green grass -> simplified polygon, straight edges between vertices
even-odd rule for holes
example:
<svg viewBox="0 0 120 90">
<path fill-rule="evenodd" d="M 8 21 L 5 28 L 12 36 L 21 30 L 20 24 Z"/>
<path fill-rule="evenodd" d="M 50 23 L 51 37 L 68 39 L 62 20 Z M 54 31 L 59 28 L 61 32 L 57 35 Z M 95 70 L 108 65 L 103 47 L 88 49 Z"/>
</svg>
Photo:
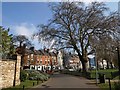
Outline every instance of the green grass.
<svg viewBox="0 0 120 90">
<path fill-rule="evenodd" d="M 24 84 L 26 90 L 27 89 L 33 87 L 33 81 L 35 86 L 36 84 L 37 86 L 37 81 L 35 80 L 26 80 L 25 82 L 21 82 L 21 84 L 17 86 L 8 88 L 2 89 L 5 90 L 17 90 L 15 89 L 20 90 L 22 90 Z M 41 82 L 43 81 L 39 81 L 39 84 L 43 83 Z"/>
<path fill-rule="evenodd" d="M 98 85 L 101 89 L 102 90 L 110 90 L 109 87 L 109 83 L 101 83 L 103 84 L 98 84 Z M 111 86 L 112 90 L 114 90 L 114 83 L 111 83 Z"/>
<path fill-rule="evenodd" d="M 102 73 L 105 74 L 105 78 L 111 78 L 112 79 L 113 78 L 111 74 L 111 71 L 113 73 L 119 71 L 116 69 L 106 69 L 102 70 L 98 70 L 98 73 Z M 77 71 L 71 71 L 73 72 L 66 70 L 65 70 L 61 73 L 68 74 L 78 76 L 85 76 L 83 74 Z M 96 70 L 92 70 L 87 72 L 91 73 L 90 74 L 90 78 L 88 75 L 88 78 L 95 79 L 96 77 Z M 117 77 L 116 79 L 118 79 Z M 98 75 L 98 77 L 99 77 L 99 76 Z"/>
<path fill-rule="evenodd" d="M 120 90 L 120 82 L 116 82 L 115 84 L 115 82 L 111 82 L 111 90 Z M 108 82 L 106 83 L 98 84 L 98 85 L 101 89 L 102 90 L 110 90 L 109 83 Z"/>
<path fill-rule="evenodd" d="M 107 78 L 112 78 L 111 73 L 111 72 L 115 72 L 119 70 L 115 69 L 106 69 L 104 70 L 98 70 L 98 73 L 102 73 L 106 75 L 104 76 Z M 96 70 L 93 70 L 88 72 L 92 73 L 91 74 L 91 78 L 95 78 L 96 76 Z"/>
<path fill-rule="evenodd" d="M 119 76 L 118 76 L 113 79 L 115 80 L 119 80 Z"/>
</svg>

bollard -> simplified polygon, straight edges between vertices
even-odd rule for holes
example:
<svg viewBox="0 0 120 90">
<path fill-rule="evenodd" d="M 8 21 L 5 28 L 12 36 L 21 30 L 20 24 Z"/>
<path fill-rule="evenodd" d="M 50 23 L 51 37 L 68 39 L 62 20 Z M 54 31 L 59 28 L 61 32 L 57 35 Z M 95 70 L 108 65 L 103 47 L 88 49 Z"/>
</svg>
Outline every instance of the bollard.
<svg viewBox="0 0 120 90">
<path fill-rule="evenodd" d="M 111 71 L 111 79 L 113 79 L 113 73 Z"/>
<path fill-rule="evenodd" d="M 24 90 L 25 86 L 23 84 L 23 90 Z"/>
<path fill-rule="evenodd" d="M 105 83 L 105 74 L 99 73 L 99 79 L 100 83 Z"/>
<path fill-rule="evenodd" d="M 111 90 L 111 85 L 110 78 L 108 78 L 109 84 L 109 90 Z"/>
<path fill-rule="evenodd" d="M 33 87 L 35 85 L 34 81 L 33 83 Z"/>
<path fill-rule="evenodd" d="M 39 84 L 39 80 L 37 80 L 37 86 Z"/>
</svg>

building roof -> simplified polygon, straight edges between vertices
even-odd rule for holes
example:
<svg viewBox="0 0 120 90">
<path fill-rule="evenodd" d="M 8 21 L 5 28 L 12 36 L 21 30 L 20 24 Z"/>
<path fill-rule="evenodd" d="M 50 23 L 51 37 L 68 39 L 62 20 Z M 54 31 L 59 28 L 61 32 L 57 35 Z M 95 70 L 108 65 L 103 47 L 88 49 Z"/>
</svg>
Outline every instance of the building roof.
<svg viewBox="0 0 120 90">
<path fill-rule="evenodd" d="M 37 50 L 39 51 L 39 55 L 44 55 L 44 54 L 41 50 Z"/>
<path fill-rule="evenodd" d="M 40 55 L 41 54 L 40 51 L 36 50 L 34 50 L 34 54 L 36 55 Z"/>
<path fill-rule="evenodd" d="M 57 56 L 56 53 L 52 52 L 49 52 L 50 56 Z"/>
<path fill-rule="evenodd" d="M 47 55 L 48 57 L 49 53 L 47 51 L 43 50 L 39 50 L 43 55 Z"/>
<path fill-rule="evenodd" d="M 32 54 L 35 53 L 31 50 L 26 48 L 25 51 L 26 54 Z"/>
</svg>

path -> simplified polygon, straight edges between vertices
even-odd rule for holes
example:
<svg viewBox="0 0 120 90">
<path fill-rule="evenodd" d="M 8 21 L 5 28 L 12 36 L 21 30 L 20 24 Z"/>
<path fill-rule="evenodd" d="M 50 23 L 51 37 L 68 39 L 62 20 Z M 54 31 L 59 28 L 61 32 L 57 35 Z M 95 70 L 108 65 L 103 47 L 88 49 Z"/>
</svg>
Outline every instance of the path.
<svg viewBox="0 0 120 90">
<path fill-rule="evenodd" d="M 95 88 L 95 90 L 100 90 L 98 86 L 94 85 L 96 84 L 90 80 L 86 79 L 82 77 L 78 77 L 69 75 L 56 73 L 56 74 L 53 75 L 49 80 L 44 83 L 42 83 L 42 84 L 35 87 L 36 88 L 91 88 L 91 89 Z"/>
</svg>

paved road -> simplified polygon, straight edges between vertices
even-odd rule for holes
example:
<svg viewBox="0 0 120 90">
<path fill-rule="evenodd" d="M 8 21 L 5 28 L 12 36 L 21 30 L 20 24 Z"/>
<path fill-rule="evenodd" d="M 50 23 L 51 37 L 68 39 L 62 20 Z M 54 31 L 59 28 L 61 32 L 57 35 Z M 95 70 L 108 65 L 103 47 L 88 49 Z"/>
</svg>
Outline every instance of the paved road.
<svg viewBox="0 0 120 90">
<path fill-rule="evenodd" d="M 86 79 L 82 77 L 77 77 L 69 75 L 56 73 L 56 74 L 53 75 L 47 82 L 43 83 L 40 85 L 34 88 L 93 88 L 91 89 L 96 88 L 95 90 L 100 90 L 98 86 L 96 86 L 94 82 L 90 82 L 92 81 Z"/>
</svg>

